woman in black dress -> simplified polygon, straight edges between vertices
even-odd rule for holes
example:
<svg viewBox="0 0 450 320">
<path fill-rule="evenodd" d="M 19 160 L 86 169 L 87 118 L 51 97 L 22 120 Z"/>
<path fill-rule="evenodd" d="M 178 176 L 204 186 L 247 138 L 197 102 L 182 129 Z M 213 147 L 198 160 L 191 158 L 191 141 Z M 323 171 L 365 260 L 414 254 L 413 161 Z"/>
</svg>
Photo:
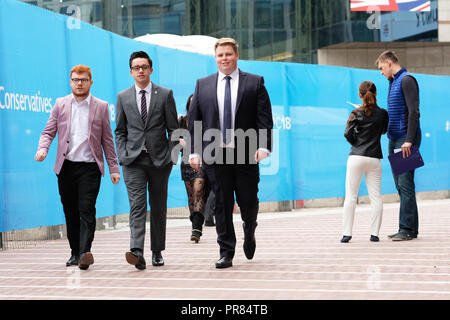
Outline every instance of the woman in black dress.
<svg viewBox="0 0 450 320">
<path fill-rule="evenodd" d="M 202 166 L 200 172 L 195 171 L 189 164 L 189 154 L 185 153 L 183 148 L 182 152 L 181 173 L 182 180 L 184 181 L 188 197 L 190 215 L 190 219 L 192 223 L 192 229 L 191 240 L 198 243 L 202 234 L 202 227 L 204 220 L 205 197 L 206 181 L 206 174 Z M 188 115 L 189 108 L 193 95 L 191 94 L 187 100 L 186 109 L 186 115 L 178 117 L 179 127 L 183 129 L 187 129 L 188 119 L 187 113 Z M 179 143 L 184 147 L 186 146 L 185 140 L 181 138 Z"/>
</svg>

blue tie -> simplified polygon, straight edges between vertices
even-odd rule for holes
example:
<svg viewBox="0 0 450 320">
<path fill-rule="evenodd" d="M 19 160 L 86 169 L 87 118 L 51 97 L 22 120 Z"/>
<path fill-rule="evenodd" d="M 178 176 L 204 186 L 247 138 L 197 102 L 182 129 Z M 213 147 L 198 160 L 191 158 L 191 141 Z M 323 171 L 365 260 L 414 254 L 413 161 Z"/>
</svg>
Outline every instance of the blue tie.
<svg viewBox="0 0 450 320">
<path fill-rule="evenodd" d="M 231 77 L 229 76 L 225 76 L 226 82 L 225 90 L 224 103 L 224 111 L 223 126 L 222 131 L 223 143 L 227 145 L 230 141 L 230 136 L 229 132 L 227 135 L 227 129 L 231 129 L 232 114 L 231 107 L 231 87 L 230 83 Z"/>
</svg>

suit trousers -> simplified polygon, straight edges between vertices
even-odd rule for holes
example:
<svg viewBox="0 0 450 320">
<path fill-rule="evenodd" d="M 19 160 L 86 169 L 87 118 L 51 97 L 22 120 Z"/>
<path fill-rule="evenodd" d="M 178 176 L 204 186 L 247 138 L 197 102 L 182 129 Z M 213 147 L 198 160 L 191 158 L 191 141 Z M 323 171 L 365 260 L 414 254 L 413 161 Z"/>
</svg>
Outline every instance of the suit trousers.
<svg viewBox="0 0 450 320">
<path fill-rule="evenodd" d="M 59 192 L 64 211 L 67 229 L 67 235 L 71 249 L 72 255 L 77 255 L 91 251 L 91 247 L 94 237 L 96 222 L 96 210 L 95 206 L 100 187 L 101 177 L 101 173 L 96 163 L 76 162 L 65 160 L 58 176 L 58 182 Z"/>
<path fill-rule="evenodd" d="M 144 250 L 145 235 L 146 229 L 147 199 L 147 190 L 148 190 L 150 210 L 150 229 L 151 251 L 161 251 L 165 250 L 166 231 L 167 209 L 168 184 L 169 176 L 173 166 L 171 162 L 165 166 L 159 167 L 155 167 L 147 152 L 142 152 L 129 166 L 123 166 L 123 174 L 128 194 L 130 207 L 130 213 L 129 217 L 131 234 L 130 237 L 130 248 Z"/>
<path fill-rule="evenodd" d="M 371 235 L 378 236 L 381 225 L 383 206 L 381 192 L 381 181 L 382 171 L 380 159 L 370 157 L 355 155 L 350 155 L 347 162 L 346 183 L 346 192 L 343 210 L 343 224 L 344 226 L 343 235 L 347 236 L 351 236 L 359 188 L 363 173 L 364 173 L 371 206 L 371 220 L 370 229 Z"/>
<path fill-rule="evenodd" d="M 257 216 L 259 208 L 258 192 L 259 174 L 259 164 L 227 164 L 224 161 L 223 164 L 213 164 L 205 166 L 206 172 L 213 191 L 215 195 L 215 209 L 214 213 L 216 221 L 216 229 L 218 237 L 217 241 L 220 248 L 220 257 L 224 257 L 233 258 L 235 253 L 236 237 L 233 221 L 234 202 L 236 194 L 236 201 L 240 209 L 245 235 L 250 237 L 254 234 L 257 224 Z M 234 149 L 229 149 L 219 149 L 219 157 L 223 156 L 227 153 L 234 154 Z M 235 154 L 234 159 L 236 160 Z"/>
</svg>

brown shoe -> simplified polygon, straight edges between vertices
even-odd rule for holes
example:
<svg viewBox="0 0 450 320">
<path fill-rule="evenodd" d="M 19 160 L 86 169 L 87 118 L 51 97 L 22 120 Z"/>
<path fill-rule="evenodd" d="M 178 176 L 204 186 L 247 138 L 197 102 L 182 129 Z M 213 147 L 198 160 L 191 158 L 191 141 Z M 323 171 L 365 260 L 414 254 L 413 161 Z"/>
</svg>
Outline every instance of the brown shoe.
<svg viewBox="0 0 450 320">
<path fill-rule="evenodd" d="M 139 254 L 134 252 L 128 251 L 130 252 L 126 252 L 125 256 L 128 263 L 135 266 L 138 270 L 142 270 L 146 269 L 146 262 L 142 254 Z"/>
<path fill-rule="evenodd" d="M 90 265 L 94 264 L 94 259 L 92 254 L 93 253 L 87 252 L 80 255 L 79 265 L 78 265 L 81 270 L 85 270 L 88 269 Z"/>
<path fill-rule="evenodd" d="M 202 237 L 202 233 L 201 231 L 197 229 L 193 229 L 192 232 L 191 237 L 191 241 L 195 241 L 193 242 L 197 243 L 199 242 L 201 235 Z"/>
</svg>

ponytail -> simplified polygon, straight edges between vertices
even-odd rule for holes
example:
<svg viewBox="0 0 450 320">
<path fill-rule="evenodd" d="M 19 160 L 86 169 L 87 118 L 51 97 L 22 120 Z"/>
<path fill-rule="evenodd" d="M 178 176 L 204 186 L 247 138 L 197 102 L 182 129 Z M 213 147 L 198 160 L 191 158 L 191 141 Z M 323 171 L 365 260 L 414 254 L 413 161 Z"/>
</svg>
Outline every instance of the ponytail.
<svg viewBox="0 0 450 320">
<path fill-rule="evenodd" d="M 360 84 L 359 88 L 359 92 L 363 98 L 363 105 L 364 111 L 366 116 L 370 116 L 373 112 L 373 108 L 377 105 L 376 94 L 376 88 L 375 84 L 370 81 L 365 81 Z"/>
<path fill-rule="evenodd" d="M 363 98 L 363 104 L 366 116 L 370 116 L 372 114 L 373 108 L 376 104 L 376 99 L 375 95 L 370 91 L 367 91 Z"/>
</svg>

